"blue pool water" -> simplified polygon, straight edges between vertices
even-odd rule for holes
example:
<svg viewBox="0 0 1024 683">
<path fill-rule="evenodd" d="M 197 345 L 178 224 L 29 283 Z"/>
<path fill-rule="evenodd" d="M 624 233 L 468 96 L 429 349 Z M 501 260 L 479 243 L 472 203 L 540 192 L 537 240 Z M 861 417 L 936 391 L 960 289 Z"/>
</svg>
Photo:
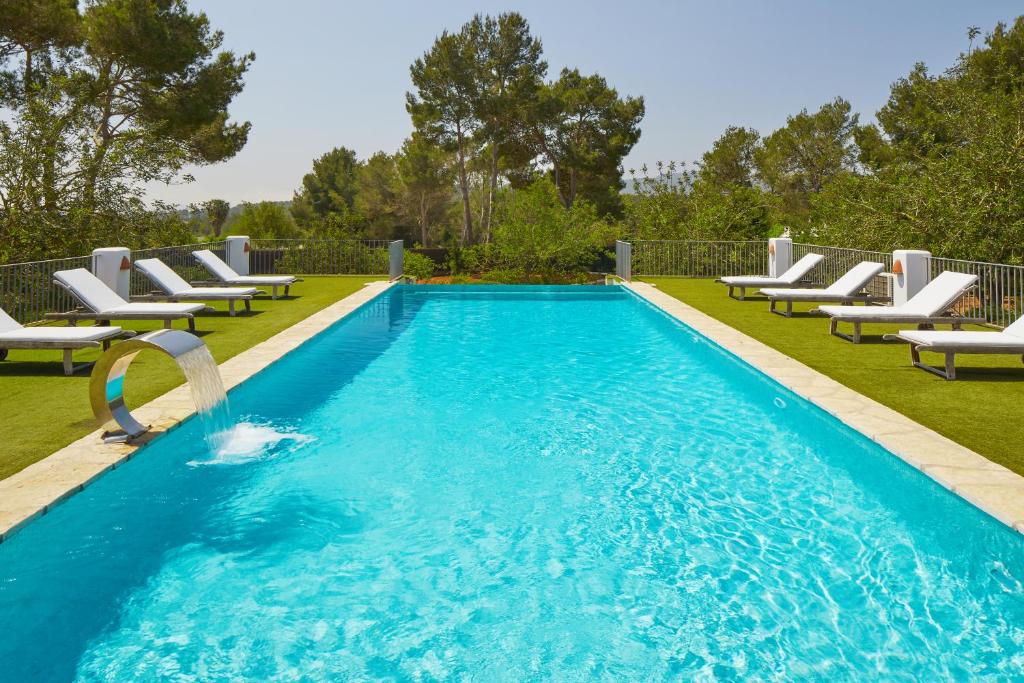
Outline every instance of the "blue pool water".
<svg viewBox="0 0 1024 683">
<path fill-rule="evenodd" d="M 82 680 L 603 679 L 1005 680 L 1024 677 L 1024 543 L 1020 537 L 632 295 L 617 288 L 401 288 L 388 292 L 231 393 L 232 411 L 245 424 L 224 453 L 208 453 L 199 420 L 191 420 L 0 546 L 0 678 L 13 681 Z"/>
</svg>

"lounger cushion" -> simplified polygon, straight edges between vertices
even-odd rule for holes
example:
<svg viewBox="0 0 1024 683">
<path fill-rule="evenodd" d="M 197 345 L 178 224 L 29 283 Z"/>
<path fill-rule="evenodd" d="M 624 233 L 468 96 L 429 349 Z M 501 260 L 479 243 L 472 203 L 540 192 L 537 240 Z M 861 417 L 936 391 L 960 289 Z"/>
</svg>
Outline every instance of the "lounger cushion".
<svg viewBox="0 0 1024 683">
<path fill-rule="evenodd" d="M 1004 333 L 1024 338 L 1024 315 L 1021 315 L 1015 322 L 1008 326 L 1003 331 Z"/>
<path fill-rule="evenodd" d="M 198 299 L 209 298 L 229 298 L 243 296 L 252 296 L 258 293 L 258 289 L 254 287 L 192 287 L 187 290 L 176 295 L 185 298 L 194 298 Z"/>
<path fill-rule="evenodd" d="M 866 306 L 844 305 L 819 306 L 817 310 L 829 316 L 849 318 L 855 317 L 876 318 L 897 318 L 916 317 L 925 318 L 934 316 L 921 315 L 908 310 L 903 306 Z"/>
<path fill-rule="evenodd" d="M 166 294 L 175 294 L 189 291 L 192 287 L 172 269 L 156 257 L 151 259 L 141 259 L 135 262 L 135 267 L 152 281 Z"/>
<path fill-rule="evenodd" d="M 100 341 L 120 335 L 122 331 L 120 327 L 112 326 L 90 326 L 86 327 L 54 326 L 42 326 L 38 327 L 29 327 L 0 333 L 0 346 L 6 341 L 13 341 L 24 342 L 28 341 L 39 342 L 93 341 Z"/>
<path fill-rule="evenodd" d="M 238 274 L 223 261 L 209 250 L 198 250 L 193 252 L 194 257 L 216 277 L 223 281 L 229 281 L 240 276 Z"/>
<path fill-rule="evenodd" d="M 976 275 L 947 271 L 937 276 L 905 304 L 898 306 L 878 307 L 856 306 L 822 306 L 817 310 L 832 317 L 897 318 L 914 317 L 924 319 L 939 317 L 978 279 Z"/>
<path fill-rule="evenodd" d="M 880 273 L 884 270 L 885 266 L 881 263 L 865 261 L 857 264 L 838 279 L 825 290 L 832 295 L 850 296 L 854 295 L 862 290 Z"/>
<path fill-rule="evenodd" d="M 282 276 L 256 275 L 244 276 L 240 275 L 209 250 L 199 250 L 192 253 L 196 259 L 216 277 L 225 283 L 232 284 L 266 285 L 270 286 L 289 285 L 296 281 L 296 276 Z"/>
<path fill-rule="evenodd" d="M 102 312 L 128 303 L 85 268 L 54 272 L 53 278 L 68 288 L 87 308 L 95 312 Z"/>
<path fill-rule="evenodd" d="M 169 314 L 175 315 L 202 312 L 206 306 L 202 304 L 178 303 L 157 303 L 135 302 L 126 304 L 102 311 L 103 314 L 110 314 L 114 319 L 119 314 L 128 314 L 136 316 L 143 315 L 150 315 L 155 318 Z"/>
<path fill-rule="evenodd" d="M 1004 331 L 969 331 L 901 330 L 898 335 L 914 344 L 935 345 L 968 351 L 973 348 L 1006 349 L 1011 352 L 1024 352 L 1024 337 L 1008 334 Z"/>
<path fill-rule="evenodd" d="M 753 287 L 761 285 L 786 285 L 791 283 L 780 279 L 766 276 L 725 276 L 720 278 L 721 281 L 727 284 L 739 286 L 746 286 Z"/>
<path fill-rule="evenodd" d="M 18 330 L 22 327 L 16 320 L 0 308 L 0 333 Z"/>
<path fill-rule="evenodd" d="M 747 286 L 751 287 L 769 285 L 778 285 L 782 286 L 791 285 L 798 282 L 823 260 L 823 256 L 811 253 L 806 255 L 786 271 L 777 277 L 759 276 L 727 276 L 719 279 L 726 284 L 737 286 Z"/>
<path fill-rule="evenodd" d="M 799 300 L 816 301 L 823 298 L 843 296 L 835 293 L 827 289 L 789 289 L 770 288 L 766 289 L 761 289 L 759 293 L 772 298 L 787 300 Z"/>
<path fill-rule="evenodd" d="M 236 276 L 226 282 L 233 284 L 272 285 L 285 285 L 294 283 L 297 279 L 293 276 L 268 276 L 254 275 L 252 276 Z"/>
<path fill-rule="evenodd" d="M 935 316 L 940 315 L 944 312 L 969 288 L 978 280 L 977 275 L 948 271 L 941 273 L 932 280 L 904 305 L 904 309 L 928 316 Z"/>
</svg>

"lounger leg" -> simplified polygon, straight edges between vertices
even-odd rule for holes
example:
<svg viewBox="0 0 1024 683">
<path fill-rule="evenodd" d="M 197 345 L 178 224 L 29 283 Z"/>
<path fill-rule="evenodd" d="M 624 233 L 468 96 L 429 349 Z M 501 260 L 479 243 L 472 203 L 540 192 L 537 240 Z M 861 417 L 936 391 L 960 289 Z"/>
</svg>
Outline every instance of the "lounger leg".
<svg viewBox="0 0 1024 683">
<path fill-rule="evenodd" d="M 746 287 L 741 286 L 740 288 L 739 286 L 740 293 L 738 299 L 742 301 L 743 300 L 745 300 L 745 293 Z"/>
<path fill-rule="evenodd" d="M 728 297 L 732 298 L 736 298 L 734 296 L 734 287 L 730 285 L 728 287 Z"/>
<path fill-rule="evenodd" d="M 276 286 L 272 286 L 272 300 L 276 300 L 277 298 L 278 287 Z"/>
<path fill-rule="evenodd" d="M 769 312 L 772 313 L 777 313 L 776 308 L 776 301 L 774 298 L 770 298 L 769 308 Z"/>
<path fill-rule="evenodd" d="M 922 363 L 918 345 L 911 343 L 910 347 L 912 362 L 913 366 L 948 380 L 955 380 L 955 367 L 954 362 L 955 352 L 945 352 L 945 370 Z"/>
<path fill-rule="evenodd" d="M 72 376 L 74 369 L 72 357 L 72 349 L 63 349 L 63 367 L 65 376 Z"/>
<path fill-rule="evenodd" d="M 190 332 L 194 334 L 196 332 L 195 317 L 188 317 L 188 328 Z"/>
<path fill-rule="evenodd" d="M 289 295 L 290 285 L 285 285 L 284 290 L 284 296 L 287 298 Z"/>
<path fill-rule="evenodd" d="M 233 317 L 236 313 L 235 308 L 235 299 L 230 299 L 228 300 L 229 308 L 229 315 Z"/>
<path fill-rule="evenodd" d="M 251 301 L 247 298 L 244 302 L 245 311 L 248 312 L 246 313 L 251 312 Z"/>
<path fill-rule="evenodd" d="M 951 329 L 955 331 L 960 330 L 961 330 L 962 326 L 960 322 L 958 321 L 954 321 L 951 325 Z"/>
<path fill-rule="evenodd" d="M 788 317 L 792 317 L 793 301 L 788 299 L 787 304 L 785 316 L 788 318 Z"/>
<path fill-rule="evenodd" d="M 163 322 L 163 327 L 166 329 L 171 329 L 172 327 L 172 320 L 170 319 L 164 319 Z"/>
<path fill-rule="evenodd" d="M 830 320 L 830 334 L 854 343 L 859 343 L 860 339 L 860 322 L 851 321 L 853 326 L 853 332 L 851 336 L 843 333 L 838 330 L 838 326 L 839 320 L 833 316 Z"/>
</svg>

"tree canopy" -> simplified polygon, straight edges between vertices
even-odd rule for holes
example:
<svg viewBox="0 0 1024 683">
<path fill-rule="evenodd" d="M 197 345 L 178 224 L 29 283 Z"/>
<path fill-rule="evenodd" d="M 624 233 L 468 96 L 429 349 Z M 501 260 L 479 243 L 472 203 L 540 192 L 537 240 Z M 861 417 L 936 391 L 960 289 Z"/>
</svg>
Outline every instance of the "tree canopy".
<svg viewBox="0 0 1024 683">
<path fill-rule="evenodd" d="M 66 0 L 11 0 L 0 5 L 0 102 L 9 115 L 0 119 L 0 232 L 6 257 L 77 252 L 106 237 L 116 237 L 119 243 L 135 244 L 146 240 L 142 183 L 175 179 L 186 164 L 212 164 L 234 156 L 246 143 L 250 124 L 231 122 L 227 108 L 243 87 L 243 78 L 254 57 L 222 50 L 223 34 L 212 28 L 206 14 L 192 11 L 184 0 L 94 0 L 80 10 L 77 2 Z"/>
</svg>

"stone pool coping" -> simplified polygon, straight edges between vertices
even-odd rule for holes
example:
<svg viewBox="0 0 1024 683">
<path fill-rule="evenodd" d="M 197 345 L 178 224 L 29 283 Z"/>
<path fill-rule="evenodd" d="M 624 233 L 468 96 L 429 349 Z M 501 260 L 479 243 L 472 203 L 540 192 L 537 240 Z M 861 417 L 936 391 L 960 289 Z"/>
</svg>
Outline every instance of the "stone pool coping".
<svg viewBox="0 0 1024 683">
<path fill-rule="evenodd" d="M 196 411 L 187 386 L 184 384 L 132 411 L 140 423 L 153 425 L 151 431 L 132 444 L 106 444 L 101 441 L 102 429 L 96 430 L 0 482 L 0 543 L 34 518 L 47 513 L 53 506 L 82 490 L 95 479 L 129 459 L 141 447 L 163 433 L 173 429 Z M 332 325 L 355 311 L 391 287 L 393 282 L 377 281 L 366 284 L 364 288 L 326 307 L 264 341 L 238 354 L 218 366 L 226 389 L 235 387 Z M 240 324 L 252 323 L 243 317 L 238 319 Z"/>
<path fill-rule="evenodd" d="M 996 519 L 1019 532 L 1024 533 L 1024 477 L 921 425 L 900 413 L 871 399 L 667 294 L 648 283 L 626 282 L 624 286 L 660 310 L 690 327 L 798 395 L 806 399 L 882 446 L 907 463 Z"/>
</svg>

